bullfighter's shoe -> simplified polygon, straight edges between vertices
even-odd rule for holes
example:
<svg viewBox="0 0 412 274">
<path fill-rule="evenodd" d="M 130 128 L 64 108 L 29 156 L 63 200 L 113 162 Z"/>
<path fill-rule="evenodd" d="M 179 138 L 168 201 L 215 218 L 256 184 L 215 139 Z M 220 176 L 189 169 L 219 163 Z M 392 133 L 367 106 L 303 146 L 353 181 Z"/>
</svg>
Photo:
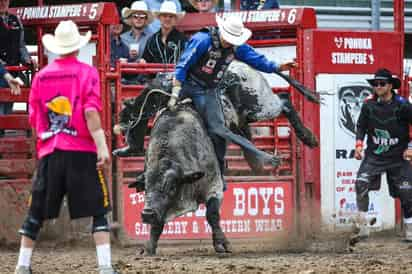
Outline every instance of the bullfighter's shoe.
<svg viewBox="0 0 412 274">
<path fill-rule="evenodd" d="M 405 232 L 405 236 L 404 241 L 408 242 L 412 242 L 412 223 L 406 223 L 404 224 Z"/>
<path fill-rule="evenodd" d="M 14 274 L 32 274 L 32 271 L 30 267 L 22 266 L 18 266 L 15 271 Z"/>
<path fill-rule="evenodd" d="M 111 266 L 107 266 L 105 267 L 99 267 L 99 274 L 119 274 L 118 272 L 114 270 Z"/>
<path fill-rule="evenodd" d="M 370 234 L 370 226 L 374 225 L 376 222 L 376 218 L 374 217 L 369 217 L 367 212 L 359 212 L 358 214 L 353 221 L 354 221 L 355 229 L 355 234 L 351 237 L 350 242 L 351 245 L 354 245 L 360 241 L 366 240 L 369 238 Z"/>
</svg>

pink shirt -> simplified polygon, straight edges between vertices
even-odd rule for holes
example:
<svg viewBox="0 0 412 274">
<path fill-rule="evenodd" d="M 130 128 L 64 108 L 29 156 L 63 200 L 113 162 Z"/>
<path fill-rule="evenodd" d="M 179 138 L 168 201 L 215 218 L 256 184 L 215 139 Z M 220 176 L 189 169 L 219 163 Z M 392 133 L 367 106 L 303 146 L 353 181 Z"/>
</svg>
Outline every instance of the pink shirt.
<svg viewBox="0 0 412 274">
<path fill-rule="evenodd" d="M 51 153 L 56 149 L 70 151 L 75 151 L 96 152 L 96 148 L 93 140 L 88 130 L 85 115 L 85 110 L 92 110 L 101 111 L 100 88 L 99 76 L 97 70 L 93 67 L 79 61 L 74 57 L 65 57 L 67 58 L 57 59 L 45 67 L 36 74 L 33 80 L 29 101 L 29 122 L 36 131 L 37 137 L 37 150 L 38 158 L 41 158 Z"/>
</svg>

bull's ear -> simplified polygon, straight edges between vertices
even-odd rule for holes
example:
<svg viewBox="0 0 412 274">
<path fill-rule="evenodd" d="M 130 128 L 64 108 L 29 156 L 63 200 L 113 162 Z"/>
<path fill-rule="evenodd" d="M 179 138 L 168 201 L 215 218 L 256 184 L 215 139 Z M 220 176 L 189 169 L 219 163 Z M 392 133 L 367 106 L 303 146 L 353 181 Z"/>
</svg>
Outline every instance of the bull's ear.
<svg viewBox="0 0 412 274">
<path fill-rule="evenodd" d="M 183 184 L 189 184 L 193 183 L 202 178 L 205 174 L 206 173 L 199 171 L 195 171 L 197 172 L 184 173 L 182 180 L 181 180 Z"/>
<path fill-rule="evenodd" d="M 143 172 L 137 176 L 136 181 L 129 184 L 128 187 L 131 188 L 136 188 L 136 192 L 141 192 L 145 190 L 145 173 Z"/>
</svg>

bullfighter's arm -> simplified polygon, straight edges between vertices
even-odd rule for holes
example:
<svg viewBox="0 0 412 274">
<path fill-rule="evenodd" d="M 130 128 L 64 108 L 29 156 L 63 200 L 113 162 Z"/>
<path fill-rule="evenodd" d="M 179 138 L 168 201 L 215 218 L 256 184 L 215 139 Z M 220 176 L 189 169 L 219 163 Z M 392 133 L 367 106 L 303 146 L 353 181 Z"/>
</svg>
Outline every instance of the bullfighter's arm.
<svg viewBox="0 0 412 274">
<path fill-rule="evenodd" d="M 365 102 L 362 106 L 360 115 L 359 116 L 356 127 L 356 138 L 357 142 L 359 141 L 363 142 L 365 135 L 366 135 L 368 120 L 369 114 L 368 116 L 369 109 L 367 105 L 367 102 Z"/>
<path fill-rule="evenodd" d="M 405 102 L 402 105 L 401 112 L 400 114 L 402 119 L 406 120 L 410 124 L 412 124 L 412 104 L 405 100 L 404 98 Z"/>
</svg>

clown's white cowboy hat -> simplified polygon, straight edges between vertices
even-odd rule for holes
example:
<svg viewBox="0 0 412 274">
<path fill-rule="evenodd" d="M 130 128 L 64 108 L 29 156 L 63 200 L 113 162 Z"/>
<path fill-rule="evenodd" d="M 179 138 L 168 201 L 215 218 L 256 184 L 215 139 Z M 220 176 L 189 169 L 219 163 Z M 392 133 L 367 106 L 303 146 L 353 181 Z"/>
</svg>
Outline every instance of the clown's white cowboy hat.
<svg viewBox="0 0 412 274">
<path fill-rule="evenodd" d="M 233 45 L 238 46 L 244 44 L 250 37 L 253 33 L 247 28 L 245 28 L 243 23 L 240 17 L 231 16 L 224 19 L 217 15 L 216 16 L 216 21 L 219 28 L 220 33 L 225 41 Z"/>
<path fill-rule="evenodd" d="M 42 38 L 42 42 L 46 49 L 53 53 L 60 55 L 68 54 L 73 52 L 83 47 L 90 41 L 91 37 L 91 31 L 89 31 L 84 35 L 80 35 L 77 25 L 71 20 L 61 21 L 56 28 L 54 32 L 54 35 L 50 34 L 45 34 Z"/>
<path fill-rule="evenodd" d="M 132 15 L 137 12 L 141 12 L 146 14 L 147 16 L 147 24 L 149 24 L 154 20 L 153 15 L 149 10 L 147 4 L 143 1 L 134 1 L 129 9 L 128 7 L 123 8 L 121 14 L 123 19 L 127 19 Z M 129 20 L 125 20 L 126 23 L 129 24 L 127 21 Z"/>
<path fill-rule="evenodd" d="M 166 1 L 161 4 L 159 11 L 155 11 L 153 12 L 156 17 L 159 17 L 159 15 L 164 14 L 171 14 L 176 15 L 177 19 L 180 20 L 185 16 L 185 12 L 177 12 L 177 8 L 175 3 L 171 1 Z"/>
</svg>

